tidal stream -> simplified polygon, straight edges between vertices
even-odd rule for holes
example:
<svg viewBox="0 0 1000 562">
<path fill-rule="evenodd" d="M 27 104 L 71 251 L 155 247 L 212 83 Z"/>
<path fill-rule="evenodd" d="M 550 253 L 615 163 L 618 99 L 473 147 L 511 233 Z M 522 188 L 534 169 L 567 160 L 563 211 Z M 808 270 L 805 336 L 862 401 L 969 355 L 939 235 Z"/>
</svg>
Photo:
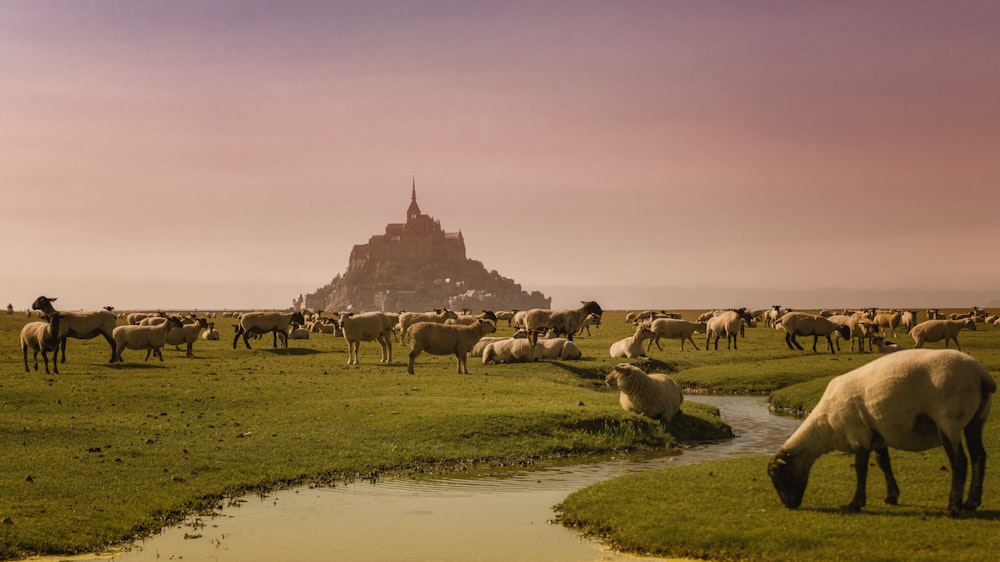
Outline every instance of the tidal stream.
<svg viewBox="0 0 1000 562">
<path fill-rule="evenodd" d="M 192 517 L 183 524 L 164 531 L 111 558 L 117 562 L 161 562 L 165 560 L 244 562 L 291 560 L 444 561 L 485 561 L 540 560 L 556 562 L 631 560 L 635 558 L 603 550 L 600 544 L 582 538 L 572 530 L 549 522 L 555 517 L 552 507 L 574 491 L 600 481 L 652 469 L 739 457 L 773 454 L 801 421 L 768 413 L 765 398 L 730 396 L 689 396 L 690 401 L 715 405 L 737 435 L 735 439 L 686 450 L 677 456 L 619 456 L 595 462 L 522 470 L 500 477 L 412 479 L 383 479 L 376 484 L 361 482 L 326 488 L 298 488 L 247 498 L 236 507 L 227 507 L 216 517 Z"/>
</svg>

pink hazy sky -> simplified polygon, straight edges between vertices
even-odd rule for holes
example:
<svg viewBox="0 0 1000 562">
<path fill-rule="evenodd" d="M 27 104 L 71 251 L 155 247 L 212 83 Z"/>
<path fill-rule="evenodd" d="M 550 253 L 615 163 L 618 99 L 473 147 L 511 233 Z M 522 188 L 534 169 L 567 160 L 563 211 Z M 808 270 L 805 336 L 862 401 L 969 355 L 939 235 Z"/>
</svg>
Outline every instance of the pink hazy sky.
<svg viewBox="0 0 1000 562">
<path fill-rule="evenodd" d="M 804 2 L 781 1 L 431 2 L 8 0 L 0 4 L 0 264 L 0 299 L 25 309 L 40 293 L 58 297 L 64 308 L 282 308 L 345 271 L 351 247 L 405 217 L 414 173 L 419 205 L 448 231 L 463 231 L 469 256 L 532 289 L 594 286 L 895 289 L 940 287 L 1000 291 L 1000 102 L 1000 4 L 991 2 L 888 1 Z M 555 305 L 589 297 L 570 288 L 553 295 Z M 643 307 L 624 301 L 603 303 L 607 309 Z"/>
</svg>

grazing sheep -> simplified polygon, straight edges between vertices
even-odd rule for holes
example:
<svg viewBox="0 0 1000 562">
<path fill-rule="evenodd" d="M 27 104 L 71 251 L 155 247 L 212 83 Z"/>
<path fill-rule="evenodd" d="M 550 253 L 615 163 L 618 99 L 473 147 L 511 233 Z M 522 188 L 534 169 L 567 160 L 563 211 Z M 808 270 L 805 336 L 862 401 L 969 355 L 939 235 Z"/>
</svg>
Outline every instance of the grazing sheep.
<svg viewBox="0 0 1000 562">
<path fill-rule="evenodd" d="M 119 362 L 124 362 L 121 353 L 125 348 L 136 350 L 148 350 L 144 361 L 148 361 L 151 354 L 163 361 L 161 349 L 166 342 L 167 333 L 172 329 L 184 327 L 177 317 L 170 316 L 165 322 L 155 325 L 125 325 L 116 327 L 113 332 L 113 338 L 116 345 L 116 352 Z"/>
<path fill-rule="evenodd" d="M 358 364 L 358 353 L 361 341 L 376 341 L 379 345 L 382 353 L 380 363 L 392 363 L 392 334 L 394 325 L 391 318 L 380 312 L 369 312 L 360 314 L 346 313 L 340 315 L 340 323 L 344 336 L 349 348 L 349 354 L 348 365 Z"/>
<path fill-rule="evenodd" d="M 508 326 L 512 326 L 512 321 L 518 310 L 514 309 L 509 311 L 499 311 L 495 313 L 497 321 L 504 320 L 508 321 Z"/>
<path fill-rule="evenodd" d="M 676 415 L 681 415 L 680 408 L 683 402 L 683 395 L 679 386 L 669 375 L 656 373 L 648 374 L 636 367 L 627 363 L 618 363 L 604 380 L 609 387 L 617 386 L 620 390 L 619 402 L 624 410 L 629 411 L 668 423 Z"/>
<path fill-rule="evenodd" d="M 689 341 L 697 351 L 699 349 L 692 337 L 694 333 L 702 333 L 707 331 L 707 324 L 704 322 L 693 322 L 681 319 L 663 318 L 658 318 L 651 323 L 649 327 L 654 334 L 654 336 L 647 345 L 647 352 L 653 344 L 657 344 L 658 350 L 662 351 L 662 347 L 659 342 L 660 338 L 679 339 L 681 344 L 681 349 L 683 352 L 685 340 Z"/>
<path fill-rule="evenodd" d="M 55 357 L 61 353 L 60 362 L 65 363 L 65 351 L 68 337 L 79 339 L 90 339 L 101 334 L 109 344 L 111 352 L 111 358 L 109 362 L 113 363 L 118 359 L 115 352 L 116 346 L 112 335 L 117 320 L 114 313 L 105 309 L 90 311 L 59 312 L 63 315 L 59 330 L 60 348 L 53 353 L 53 361 L 57 361 Z M 32 303 L 32 309 L 40 311 L 43 315 L 51 317 L 56 311 L 52 304 L 58 298 L 41 296 Z"/>
<path fill-rule="evenodd" d="M 899 327 L 904 329 L 908 333 L 910 329 L 918 323 L 917 315 L 917 311 L 913 310 L 908 310 L 901 313 L 900 323 Z"/>
<path fill-rule="evenodd" d="M 842 315 L 834 315 L 827 318 L 831 321 L 839 325 L 848 327 L 850 331 L 851 347 L 851 351 L 855 351 L 855 344 L 857 343 L 859 352 L 865 352 L 865 341 L 868 341 L 869 352 L 873 350 L 872 343 L 872 337 L 877 333 L 879 328 L 874 322 L 863 317 Z M 841 333 L 839 330 L 832 333 L 831 337 L 835 343 L 837 351 L 841 350 L 840 345 Z"/>
<path fill-rule="evenodd" d="M 215 328 L 215 324 L 216 323 L 212 322 L 208 324 L 208 328 L 202 332 L 201 337 L 206 340 L 217 341 L 220 339 L 220 334 Z"/>
<path fill-rule="evenodd" d="M 873 319 L 883 333 L 892 333 L 893 337 L 897 337 L 896 328 L 900 326 L 902 314 L 900 311 L 878 312 Z"/>
<path fill-rule="evenodd" d="M 201 331 L 209 327 L 207 320 L 203 318 L 197 318 L 192 322 L 184 323 L 181 327 L 172 329 L 167 332 L 165 343 L 177 346 L 182 344 L 186 344 L 186 357 L 193 358 L 193 344 L 198 338 Z"/>
<path fill-rule="evenodd" d="M 909 333 L 913 338 L 915 342 L 914 348 L 921 348 L 927 342 L 935 342 L 944 340 L 946 349 L 948 346 L 949 340 L 953 340 L 960 351 L 961 348 L 957 338 L 959 331 L 964 328 L 975 331 L 977 326 L 972 318 L 961 320 L 928 320 L 918 324 L 911 329 Z"/>
<path fill-rule="evenodd" d="M 399 315 L 399 327 L 403 344 L 407 343 L 406 339 L 409 329 L 409 327 L 419 322 L 426 322 L 443 323 L 450 319 L 458 319 L 458 314 L 453 311 L 446 309 L 434 309 L 434 312 L 404 312 Z"/>
<path fill-rule="evenodd" d="M 55 353 L 58 348 L 60 325 L 65 316 L 60 313 L 53 313 L 48 318 L 48 322 L 40 321 L 27 323 L 22 328 L 20 334 L 20 342 L 23 353 L 25 372 L 30 373 L 28 365 L 28 352 L 29 348 L 33 351 L 34 371 L 38 372 L 38 352 L 42 353 L 46 374 L 51 374 L 49 370 L 48 351 L 53 351 L 53 370 L 55 374 L 59 374 Z"/>
<path fill-rule="evenodd" d="M 302 324 L 306 323 L 303 315 L 299 310 L 285 313 L 256 311 L 242 314 L 233 341 L 233 349 L 236 349 L 238 340 L 242 336 L 246 349 L 251 349 L 249 338 L 253 335 L 261 335 L 270 331 L 273 335 L 273 347 L 277 348 L 278 338 L 282 340 L 283 347 L 287 348 L 288 344 L 287 331 L 289 325 L 293 323 Z"/>
<path fill-rule="evenodd" d="M 831 337 L 834 332 L 838 332 L 840 336 L 845 339 L 851 338 L 851 327 L 841 325 L 827 318 L 802 312 L 790 312 L 779 318 L 776 325 L 786 331 L 785 340 L 789 349 L 803 350 L 802 346 L 796 341 L 796 336 L 814 336 L 814 341 L 812 349 L 815 353 L 818 337 L 822 336 L 827 340 L 828 348 L 832 354 L 836 353 Z"/>
<path fill-rule="evenodd" d="M 636 329 L 633 335 L 615 342 L 610 347 L 610 356 L 613 358 L 644 358 L 648 357 L 643 346 L 643 342 L 656 336 L 649 328 L 647 324 L 640 324 Z"/>
<path fill-rule="evenodd" d="M 973 511 L 980 505 L 986 454 L 982 442 L 982 430 L 990 409 L 991 395 L 997 388 L 994 378 L 972 357 L 955 350 L 914 350 L 889 354 L 831 380 L 819 402 L 799 428 L 785 443 L 769 463 L 768 472 L 781 501 L 788 508 L 798 507 L 802 501 L 811 467 L 820 455 L 837 450 L 855 454 L 856 490 L 848 509 L 858 511 L 866 504 L 866 481 L 870 452 L 875 451 L 877 463 L 884 473 L 887 485 L 886 504 L 897 504 L 899 489 L 891 469 L 888 447 L 919 452 L 942 444 L 950 461 L 952 479 L 947 511 L 952 517 L 962 510 Z M 963 505 L 962 498 L 967 469 L 967 459 L 962 446 L 963 432 L 972 462 L 972 477 L 968 497 Z"/>
<path fill-rule="evenodd" d="M 468 353 L 484 335 L 496 332 L 495 324 L 485 320 L 480 320 L 471 326 L 455 325 L 447 325 L 434 322 L 421 322 L 411 325 L 407 332 L 411 350 L 408 357 L 407 374 L 414 374 L 414 360 L 423 351 L 436 355 L 445 355 L 454 354 L 458 361 L 458 374 L 468 374 L 466 361 Z"/>
<path fill-rule="evenodd" d="M 737 344 L 737 338 L 744 326 L 744 322 L 748 320 L 749 316 L 743 308 L 724 311 L 719 311 L 715 314 L 707 319 L 705 331 L 707 335 L 706 346 L 706 351 L 714 335 L 715 339 L 715 349 L 718 349 L 718 342 L 723 333 L 727 339 L 727 349 L 738 349 Z"/>
<path fill-rule="evenodd" d="M 591 336 L 590 330 L 589 329 L 590 325 L 593 325 L 599 329 L 600 325 L 601 317 L 596 314 L 591 313 L 586 316 L 582 321 L 576 334 L 581 334 L 585 329 L 588 337 Z"/>
<path fill-rule="evenodd" d="M 540 357 L 539 351 L 536 348 L 528 339 L 514 338 L 506 339 L 492 342 L 486 345 L 481 355 L 483 364 L 490 364 L 539 361 Z"/>
<path fill-rule="evenodd" d="M 583 353 L 578 346 L 574 343 L 565 338 L 539 338 L 535 346 L 539 354 L 542 359 L 571 360 L 581 359 Z"/>
<path fill-rule="evenodd" d="M 525 326 L 533 343 L 537 343 L 537 333 L 550 329 L 558 336 L 564 336 L 572 342 L 573 336 L 578 330 L 584 318 L 589 314 L 595 314 L 599 318 L 603 315 L 603 311 L 596 301 L 581 301 L 583 306 L 579 309 L 569 310 L 531 309 L 525 314 Z"/>
</svg>

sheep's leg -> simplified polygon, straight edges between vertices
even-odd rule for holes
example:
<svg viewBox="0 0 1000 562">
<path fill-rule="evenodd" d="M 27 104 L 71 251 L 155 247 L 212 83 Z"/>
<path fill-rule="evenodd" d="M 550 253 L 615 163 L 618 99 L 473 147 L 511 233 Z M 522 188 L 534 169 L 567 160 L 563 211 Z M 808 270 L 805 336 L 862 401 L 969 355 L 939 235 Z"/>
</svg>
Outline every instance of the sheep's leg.
<svg viewBox="0 0 1000 562">
<path fill-rule="evenodd" d="M 151 346 L 147 346 L 147 354 L 145 357 L 144 362 L 148 360 L 151 354 L 152 352 L 153 354 L 154 348 Z"/>
<path fill-rule="evenodd" d="M 67 342 L 67 336 L 60 337 L 60 342 L 59 346 L 61 349 L 61 362 L 65 364 L 65 353 Z M 53 359 L 55 362 L 55 353 Z M 59 348 L 55 351 L 59 352 Z"/>
<path fill-rule="evenodd" d="M 877 464 L 884 474 L 886 482 L 887 494 L 883 502 L 890 505 L 897 505 L 899 494 L 899 488 L 894 476 L 891 466 L 889 452 L 887 446 L 882 448 L 875 450 Z"/>
<path fill-rule="evenodd" d="M 22 346 L 23 353 L 24 365 L 26 373 L 30 373 L 31 372 L 28 364 L 28 346 L 24 345 L 25 346 Z"/>
<path fill-rule="evenodd" d="M 972 466 L 971 475 L 971 481 L 967 500 L 962 506 L 965 511 L 974 511 L 981 503 L 981 499 L 985 469 L 986 453 L 982 440 L 983 418 L 976 418 L 965 428 L 964 432 Z"/>
<path fill-rule="evenodd" d="M 108 363 L 112 363 L 116 362 L 117 357 L 116 356 L 116 347 L 115 342 L 111 334 L 101 332 L 109 345 L 111 353 L 111 357 Z"/>
<path fill-rule="evenodd" d="M 949 515 L 953 517 L 958 515 L 962 508 L 962 504 L 967 468 L 967 458 L 963 449 L 960 435 L 957 441 L 954 441 L 942 432 L 941 437 L 942 443 L 949 459 L 952 475 L 952 480 L 947 511 Z"/>
<path fill-rule="evenodd" d="M 695 342 L 691 336 L 690 335 L 687 339 L 689 340 L 696 350 L 699 350 Z M 684 341 L 682 338 L 682 345 L 681 349 L 683 350 L 683 347 Z"/>
<path fill-rule="evenodd" d="M 414 375 L 414 363 L 415 359 L 421 352 L 414 349 L 409 352 L 408 357 L 407 374 Z"/>
<path fill-rule="evenodd" d="M 830 335 L 827 335 L 826 338 L 828 345 L 828 347 L 832 354 L 836 354 L 836 352 L 834 349 L 833 343 L 832 339 Z M 838 343 L 839 345 L 839 341 L 838 339 Z"/>
<path fill-rule="evenodd" d="M 866 485 L 869 459 L 871 450 L 867 448 L 860 448 L 855 451 L 855 468 L 857 480 L 855 493 L 851 502 L 847 507 L 848 511 L 859 512 L 866 502 Z"/>
</svg>

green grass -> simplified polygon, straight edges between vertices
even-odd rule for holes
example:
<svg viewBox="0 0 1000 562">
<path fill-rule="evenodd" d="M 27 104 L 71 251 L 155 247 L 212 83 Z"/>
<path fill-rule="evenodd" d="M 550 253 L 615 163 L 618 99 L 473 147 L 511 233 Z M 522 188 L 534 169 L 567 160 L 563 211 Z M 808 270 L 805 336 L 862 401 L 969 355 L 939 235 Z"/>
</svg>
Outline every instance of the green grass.
<svg viewBox="0 0 1000 562">
<path fill-rule="evenodd" d="M 676 446 L 682 441 L 712 440 L 727 434 L 714 409 L 697 405 L 692 392 L 763 393 L 807 388 L 798 404 L 814 402 L 823 385 L 800 386 L 856 367 L 874 358 L 872 354 L 787 351 L 781 333 L 768 328 L 748 329 L 737 350 L 704 350 L 704 335 L 695 338 L 702 350 L 679 350 L 679 341 L 663 341 L 664 350 L 634 363 L 650 371 L 669 372 L 689 390 L 684 416 L 672 422 L 669 434 L 661 424 L 623 411 L 602 379 L 619 360 L 608 357 L 610 343 L 633 333 L 622 312 L 610 311 L 601 327 L 576 340 L 585 354 L 581 361 L 491 366 L 469 360 L 470 375 L 456 375 L 454 358 L 420 355 L 414 376 L 405 375 L 407 348 L 394 345 L 394 363 L 378 366 L 379 350 L 373 342 L 361 345 L 361 365 L 348 367 L 344 339 L 321 333 L 275 352 L 268 337 L 253 342 L 254 350 L 232 349 L 231 319 L 215 319 L 223 341 L 196 343 L 193 360 L 167 346 L 164 362 L 143 363 L 144 352 L 125 350 L 125 365 L 107 365 L 108 345 L 102 340 L 71 340 L 61 374 L 24 373 L 17 337 L 24 316 L 0 316 L 0 558 L 93 551 L 152 532 L 188 513 L 214 509 L 231 497 L 297 484 L 324 483 L 396 473 L 452 472 L 483 465 L 527 465 L 554 458 Z M 889 510 L 873 504 L 866 514 L 850 517 L 838 509 L 849 500 L 854 476 L 845 457 L 827 456 L 816 468 L 802 510 L 782 509 L 764 474 L 765 458 L 717 463 L 611 481 L 567 498 L 562 514 L 566 522 L 603 535 L 616 547 L 655 553 L 761 558 L 850 556 L 848 548 L 885 554 L 887 537 L 896 542 L 916 524 L 922 531 L 912 554 L 968 553 L 970 559 L 997 547 L 977 525 L 990 523 L 993 485 L 987 475 L 984 510 L 975 518 L 952 521 L 941 518 L 947 485 L 939 469 L 945 458 L 933 452 L 896 462 L 904 506 Z M 998 329 L 963 332 L 959 340 L 993 372 L 1000 368 Z M 945 535 L 976 538 L 980 547 L 937 541 Z M 990 422 L 988 452 L 997 452 L 996 426 Z M 870 494 L 879 494 L 874 475 Z M 501 322 L 500 335 L 512 331 Z"/>
</svg>

